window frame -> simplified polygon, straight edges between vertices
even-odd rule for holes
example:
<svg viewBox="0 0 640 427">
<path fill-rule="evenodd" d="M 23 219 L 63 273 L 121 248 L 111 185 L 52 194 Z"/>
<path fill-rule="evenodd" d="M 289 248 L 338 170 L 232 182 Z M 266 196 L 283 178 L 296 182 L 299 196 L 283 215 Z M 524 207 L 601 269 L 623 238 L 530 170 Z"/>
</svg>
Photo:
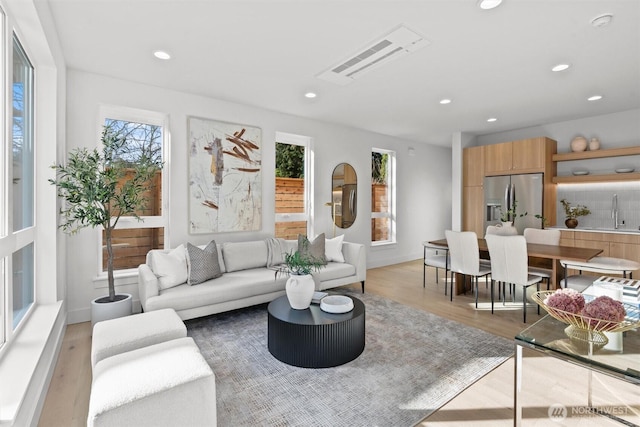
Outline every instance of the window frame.
<svg viewBox="0 0 640 427">
<path fill-rule="evenodd" d="M 274 230 L 276 223 L 283 222 L 297 222 L 306 221 L 307 225 L 307 235 L 311 235 L 313 228 L 313 197 L 313 161 L 312 138 L 307 136 L 293 134 L 282 132 L 276 132 L 276 136 L 274 146 L 274 166 L 275 164 L 275 144 L 280 143 L 305 147 L 304 166 L 304 204 L 305 212 L 301 213 L 274 213 Z M 275 181 L 275 165 L 274 167 L 274 183 Z M 275 209 L 275 199 L 274 201 L 274 211 Z"/>
<path fill-rule="evenodd" d="M 132 229 L 163 228 L 164 232 L 164 247 L 170 247 L 169 220 L 170 193 L 169 189 L 170 163 L 170 137 L 168 116 L 164 113 L 127 107 L 108 105 L 101 105 L 98 121 L 97 132 L 98 150 L 102 149 L 101 137 L 104 124 L 107 119 L 154 125 L 162 127 L 162 157 L 163 165 L 161 182 L 162 188 L 161 196 L 162 202 L 161 209 L 162 215 L 156 216 L 139 216 L 143 221 L 138 221 L 135 217 L 121 216 L 115 230 Z M 97 233 L 98 240 L 97 251 L 98 268 L 96 280 L 103 281 L 108 277 L 103 262 L 103 247 L 102 228 L 98 228 Z M 114 277 L 127 277 L 138 273 L 136 267 L 127 269 L 114 269 Z"/>
<path fill-rule="evenodd" d="M 0 126 L 4 139 L 1 149 L 4 153 L 0 181 L 2 188 L 1 204 L 3 209 L 0 218 L 0 266 L 1 279 L 0 302 L 2 309 L 0 313 L 0 354 L 5 348 L 11 342 L 14 336 L 18 335 L 30 318 L 38 302 L 37 271 L 37 227 L 36 218 L 37 202 L 36 185 L 38 173 L 36 167 L 38 155 L 37 151 L 36 94 L 36 70 L 29 47 L 23 42 L 18 30 L 11 23 L 4 10 L 0 6 L 0 23 L 1 65 L 0 76 L 4 90 L 5 97 L 0 107 L 2 118 Z M 31 68 L 30 95 L 30 109 L 33 164 L 31 173 L 33 182 L 31 224 L 18 230 L 14 230 L 13 199 L 14 195 L 12 186 L 13 168 L 13 74 L 14 46 L 17 43 Z M 18 322 L 14 324 L 13 290 L 14 282 L 13 260 L 15 254 L 32 245 L 32 260 L 31 265 L 32 291 L 33 299 Z"/>
<path fill-rule="evenodd" d="M 382 246 L 396 243 L 396 183 L 395 185 L 396 178 L 395 174 L 396 166 L 396 154 L 394 150 L 383 149 L 372 147 L 371 152 L 376 153 L 384 154 L 388 155 L 387 168 L 387 201 L 389 208 L 387 212 L 375 212 L 371 209 L 371 220 L 382 218 L 388 218 L 388 234 L 389 238 L 385 240 L 371 240 L 371 246 Z"/>
</svg>

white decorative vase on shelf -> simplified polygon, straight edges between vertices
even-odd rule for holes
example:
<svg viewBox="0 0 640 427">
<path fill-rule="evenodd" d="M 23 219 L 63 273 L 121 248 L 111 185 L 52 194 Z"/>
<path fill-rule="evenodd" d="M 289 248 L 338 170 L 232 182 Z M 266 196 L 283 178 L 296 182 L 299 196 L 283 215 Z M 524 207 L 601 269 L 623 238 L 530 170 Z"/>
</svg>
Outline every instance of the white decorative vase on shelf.
<svg viewBox="0 0 640 427">
<path fill-rule="evenodd" d="M 300 310 L 306 309 L 310 306 L 315 290 L 315 283 L 311 274 L 306 275 L 290 275 L 289 279 L 287 280 L 285 290 L 290 305 L 293 309 Z"/>
<path fill-rule="evenodd" d="M 576 136 L 571 142 L 571 150 L 575 152 L 578 152 L 585 151 L 587 147 L 587 140 L 586 138 L 581 136 Z"/>
<path fill-rule="evenodd" d="M 600 143 L 599 139 L 594 137 L 595 138 L 591 138 L 589 145 L 589 150 L 594 151 L 599 149 L 600 147 Z"/>
</svg>

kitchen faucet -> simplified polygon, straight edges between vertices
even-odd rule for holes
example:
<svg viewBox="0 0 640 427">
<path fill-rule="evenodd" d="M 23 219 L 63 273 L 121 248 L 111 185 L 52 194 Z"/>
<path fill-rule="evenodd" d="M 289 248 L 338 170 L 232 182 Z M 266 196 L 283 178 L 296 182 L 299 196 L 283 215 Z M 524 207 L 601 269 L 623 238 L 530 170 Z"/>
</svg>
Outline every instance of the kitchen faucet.
<svg viewBox="0 0 640 427">
<path fill-rule="evenodd" d="M 619 225 L 618 216 L 618 203 L 617 194 L 613 194 L 612 207 L 612 218 L 614 221 L 614 229 L 618 229 Z"/>
</svg>

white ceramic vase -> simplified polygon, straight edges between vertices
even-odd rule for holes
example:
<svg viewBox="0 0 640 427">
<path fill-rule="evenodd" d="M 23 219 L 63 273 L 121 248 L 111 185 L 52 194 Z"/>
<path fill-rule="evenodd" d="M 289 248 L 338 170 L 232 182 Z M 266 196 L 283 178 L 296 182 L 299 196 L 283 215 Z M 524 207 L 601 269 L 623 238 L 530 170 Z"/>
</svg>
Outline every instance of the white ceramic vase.
<svg viewBox="0 0 640 427">
<path fill-rule="evenodd" d="M 300 310 L 306 309 L 310 306 L 315 290 L 315 283 L 311 274 L 307 275 L 290 275 L 289 279 L 287 280 L 285 290 L 290 305 L 293 309 Z"/>
<path fill-rule="evenodd" d="M 581 136 L 576 136 L 571 142 L 571 150 L 575 152 L 585 151 L 587 147 L 587 140 L 586 138 Z"/>
<path fill-rule="evenodd" d="M 499 235 L 516 235 L 518 234 L 517 230 L 512 221 L 503 221 L 501 224 L 500 230 L 499 231 Z"/>
<path fill-rule="evenodd" d="M 598 150 L 600 147 L 600 143 L 599 139 L 594 137 L 594 138 L 591 139 L 589 145 L 589 149 L 592 151 Z"/>
<path fill-rule="evenodd" d="M 98 301 L 108 297 L 102 296 L 91 301 L 91 322 L 93 327 L 97 322 L 127 316 L 132 314 L 132 294 L 116 294 L 116 299 L 119 297 L 125 297 L 121 299 L 111 302 L 98 302 Z"/>
</svg>

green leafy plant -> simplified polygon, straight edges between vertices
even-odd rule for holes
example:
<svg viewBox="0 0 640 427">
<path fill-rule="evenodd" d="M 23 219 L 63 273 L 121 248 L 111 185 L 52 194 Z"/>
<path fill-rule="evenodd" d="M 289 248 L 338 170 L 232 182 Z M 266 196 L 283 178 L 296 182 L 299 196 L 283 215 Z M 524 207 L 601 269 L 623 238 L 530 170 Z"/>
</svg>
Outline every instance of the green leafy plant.
<svg viewBox="0 0 640 427">
<path fill-rule="evenodd" d="M 501 207 L 500 212 L 500 220 L 503 222 L 515 222 L 515 219 L 519 217 L 523 217 L 528 215 L 528 212 L 526 212 L 518 214 L 517 211 L 517 200 L 514 200 L 513 207 L 505 211 L 503 211 Z"/>
<path fill-rule="evenodd" d="M 101 150 L 81 148 L 72 150 L 69 154 L 66 165 L 61 164 L 52 166 L 56 171 L 56 179 L 48 180 L 52 185 L 56 185 L 58 196 L 63 199 L 64 203 L 60 210 L 62 222 L 60 226 L 67 233 L 74 234 L 83 228 L 100 226 L 104 229 L 106 242 L 109 301 L 115 301 L 115 291 L 113 269 L 112 233 L 121 217 L 125 215 L 135 217 L 138 221 L 142 220 L 138 215 L 146 206 L 147 200 L 145 196 L 149 181 L 163 165 L 161 161 L 153 158 L 141 151 L 137 153 L 126 150 L 128 134 L 112 126 L 108 125 L 103 128 L 101 139 L 102 145 Z"/>
<path fill-rule="evenodd" d="M 286 253 L 284 256 L 285 271 L 290 274 L 299 275 L 306 275 L 310 274 L 314 271 L 319 271 L 320 268 L 324 266 L 323 262 L 311 256 L 306 256 L 301 254 L 297 250 L 296 252 Z"/>
<path fill-rule="evenodd" d="M 578 204 L 577 206 L 573 207 L 571 205 L 566 199 L 562 199 L 561 202 L 565 211 L 566 219 L 575 219 L 580 216 L 585 216 L 591 213 L 589 209 L 586 206 Z"/>
<path fill-rule="evenodd" d="M 541 221 L 542 225 L 542 227 L 543 229 L 545 225 L 547 221 L 547 219 L 545 217 L 540 214 L 537 214 L 533 216 Z"/>
<path fill-rule="evenodd" d="M 280 274 L 306 275 L 310 274 L 314 271 L 319 271 L 325 264 L 323 261 L 308 254 L 306 250 L 308 248 L 309 242 L 305 241 L 302 248 L 298 248 L 298 251 L 285 253 L 284 256 L 284 263 L 277 273 Z"/>
</svg>

